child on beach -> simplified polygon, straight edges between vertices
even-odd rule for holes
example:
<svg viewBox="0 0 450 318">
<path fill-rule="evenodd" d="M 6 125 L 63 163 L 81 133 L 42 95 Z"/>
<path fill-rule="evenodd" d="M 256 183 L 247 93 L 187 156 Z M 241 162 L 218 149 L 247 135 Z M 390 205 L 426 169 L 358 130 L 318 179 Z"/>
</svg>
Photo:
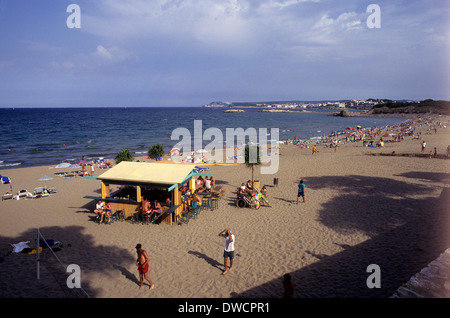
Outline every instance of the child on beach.
<svg viewBox="0 0 450 318">
<path fill-rule="evenodd" d="M 306 187 L 303 181 L 304 180 L 300 180 L 300 182 L 298 186 L 297 204 L 298 206 L 299 200 L 300 195 L 303 199 L 303 202 L 305 202 L 305 187 Z"/>
<path fill-rule="evenodd" d="M 293 298 L 294 288 L 294 284 L 291 279 L 291 275 L 288 273 L 287 273 L 282 277 L 284 277 L 283 282 L 284 291 L 283 294 L 283 298 Z"/>
</svg>

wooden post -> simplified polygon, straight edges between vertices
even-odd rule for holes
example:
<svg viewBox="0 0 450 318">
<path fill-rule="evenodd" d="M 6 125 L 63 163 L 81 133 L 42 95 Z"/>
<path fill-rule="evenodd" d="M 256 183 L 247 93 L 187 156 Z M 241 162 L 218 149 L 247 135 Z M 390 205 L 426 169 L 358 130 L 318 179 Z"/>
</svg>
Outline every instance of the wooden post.
<svg viewBox="0 0 450 318">
<path fill-rule="evenodd" d="M 180 205 L 181 203 L 181 198 L 179 194 L 179 190 L 177 185 L 171 192 L 172 192 L 172 201 L 174 205 Z M 177 222 L 181 212 L 181 206 L 178 208 L 173 212 L 175 216 L 175 220 L 173 221 Z"/>
<path fill-rule="evenodd" d="M 102 199 L 105 199 L 109 194 L 109 185 L 106 184 L 102 182 L 101 185 Z"/>
<path fill-rule="evenodd" d="M 189 188 L 192 195 L 194 193 L 196 188 L 195 185 L 195 181 L 193 177 L 189 180 Z"/>
<path fill-rule="evenodd" d="M 139 186 L 136 187 L 137 199 L 136 197 L 137 202 L 142 202 L 141 191 L 141 187 Z"/>
</svg>

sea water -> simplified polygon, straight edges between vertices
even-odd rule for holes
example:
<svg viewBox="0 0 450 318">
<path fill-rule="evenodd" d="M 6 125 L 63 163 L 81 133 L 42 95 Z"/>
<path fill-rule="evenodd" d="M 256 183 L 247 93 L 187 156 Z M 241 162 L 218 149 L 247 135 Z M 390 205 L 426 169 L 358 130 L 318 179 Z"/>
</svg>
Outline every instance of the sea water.
<svg viewBox="0 0 450 318">
<path fill-rule="evenodd" d="M 0 109 L 0 169 L 58 164 L 64 161 L 76 162 L 83 157 L 88 160 L 101 158 L 112 159 L 120 151 L 127 148 L 136 156 L 146 156 L 149 147 L 155 144 L 162 144 L 167 153 L 179 140 L 171 140 L 171 134 L 177 128 L 187 128 L 194 136 L 194 120 L 201 120 L 203 131 L 212 127 L 222 129 L 224 137 L 227 128 L 257 128 L 267 128 L 268 132 L 273 128 L 279 128 L 279 140 L 298 138 L 303 139 L 330 135 L 332 132 L 359 125 L 365 128 L 378 127 L 398 124 L 407 120 L 398 118 L 362 117 L 344 117 L 330 116 L 335 110 L 320 110 L 308 112 L 270 113 L 251 108 L 242 113 L 225 113 L 223 108 L 182 107 L 154 107 L 148 108 L 118 107 L 104 107 L 100 108 L 32 108 Z M 210 144 L 210 140 L 203 140 L 203 146 Z"/>
</svg>

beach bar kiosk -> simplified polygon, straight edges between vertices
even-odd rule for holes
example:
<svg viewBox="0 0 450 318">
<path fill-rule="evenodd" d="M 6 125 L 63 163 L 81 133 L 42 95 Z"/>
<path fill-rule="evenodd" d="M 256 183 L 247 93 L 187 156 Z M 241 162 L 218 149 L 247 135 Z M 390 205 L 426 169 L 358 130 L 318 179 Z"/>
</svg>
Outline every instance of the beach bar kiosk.
<svg viewBox="0 0 450 318">
<path fill-rule="evenodd" d="M 138 214 L 141 215 L 141 209 L 143 197 L 151 203 L 157 200 L 161 204 L 162 208 L 161 222 L 171 225 L 176 222 L 181 215 L 182 205 L 180 187 L 186 187 L 194 191 L 195 187 L 194 176 L 203 174 L 193 172 L 193 166 L 188 164 L 164 163 L 130 162 L 123 161 L 111 168 L 96 178 L 101 181 L 101 197 L 92 198 L 110 203 L 112 212 L 122 210 L 126 219 Z M 112 192 L 112 187 L 117 188 Z"/>
</svg>

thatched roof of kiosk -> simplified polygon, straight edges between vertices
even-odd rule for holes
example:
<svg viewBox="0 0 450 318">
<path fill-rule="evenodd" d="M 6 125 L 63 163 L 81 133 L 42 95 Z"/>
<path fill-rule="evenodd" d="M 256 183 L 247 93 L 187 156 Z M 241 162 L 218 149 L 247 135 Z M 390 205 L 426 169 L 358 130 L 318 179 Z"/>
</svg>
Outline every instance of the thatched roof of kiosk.
<svg viewBox="0 0 450 318">
<path fill-rule="evenodd" d="M 181 165 L 158 163 L 134 162 L 129 162 L 123 161 L 118 164 L 96 178 L 106 182 L 120 183 L 121 182 L 129 184 L 157 184 L 170 186 L 181 183 L 191 176 L 193 168 L 191 165 Z"/>
</svg>

